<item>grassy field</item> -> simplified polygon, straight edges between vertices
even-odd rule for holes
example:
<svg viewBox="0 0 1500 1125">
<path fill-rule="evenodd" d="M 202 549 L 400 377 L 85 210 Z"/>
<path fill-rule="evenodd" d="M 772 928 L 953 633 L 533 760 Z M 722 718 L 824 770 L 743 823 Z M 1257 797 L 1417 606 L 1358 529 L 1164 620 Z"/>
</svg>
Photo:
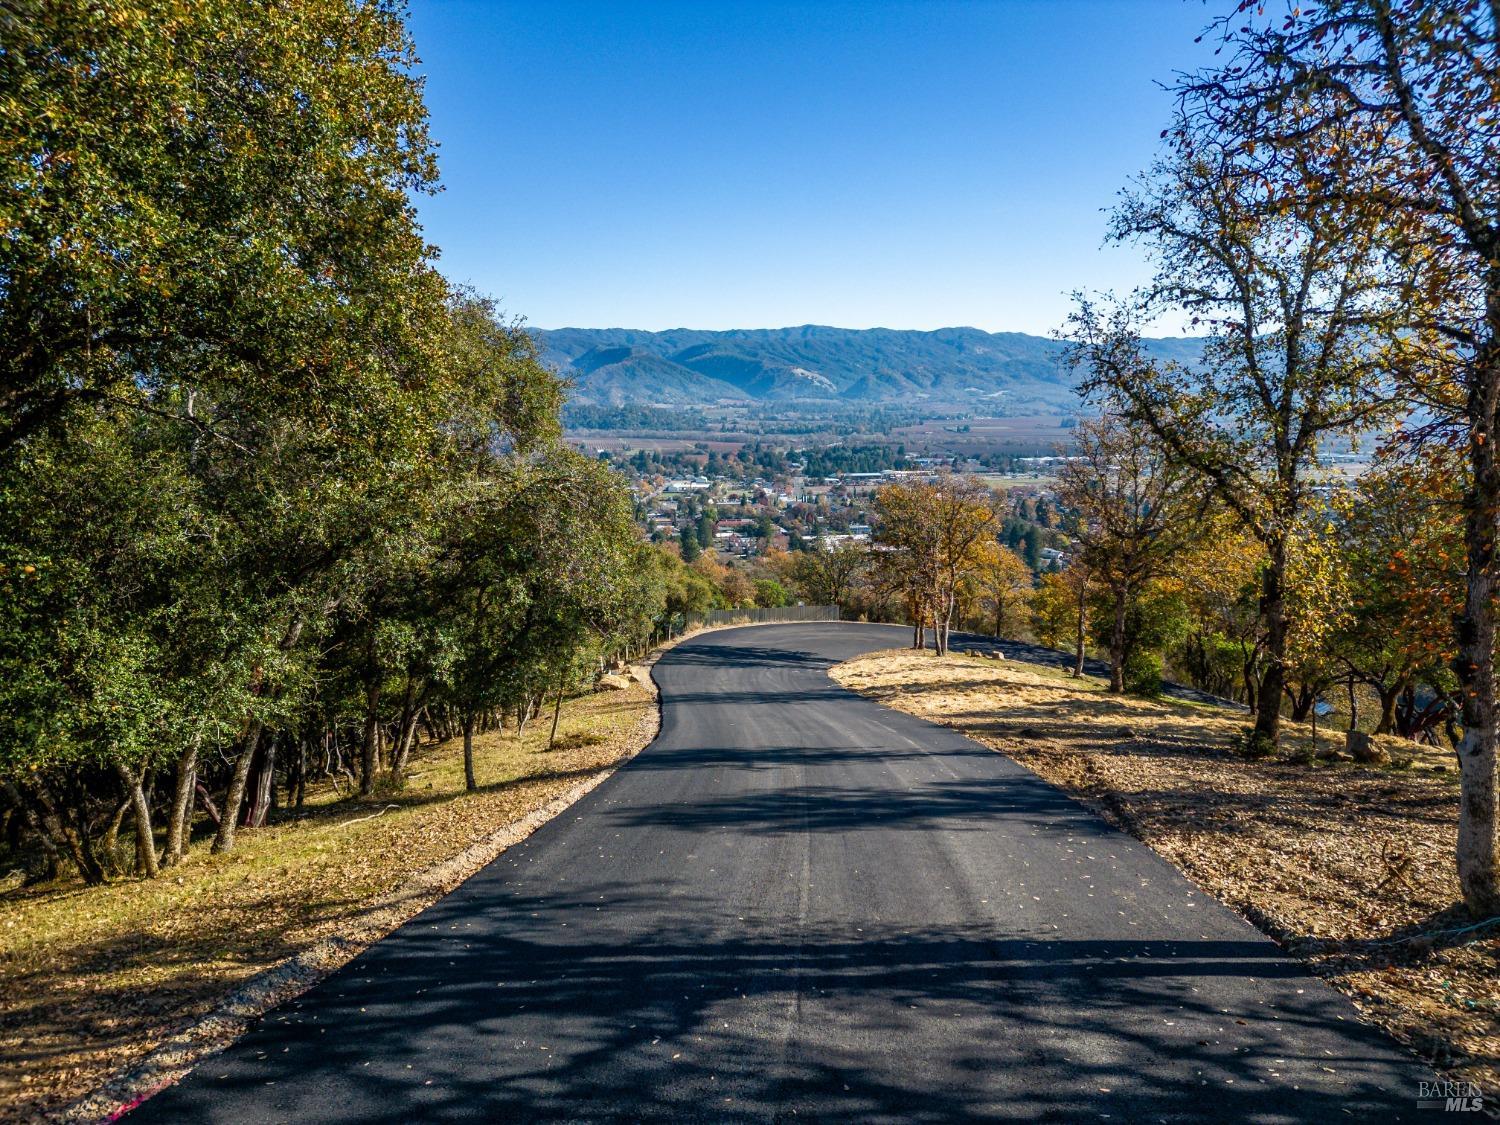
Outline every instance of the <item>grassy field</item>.
<svg viewBox="0 0 1500 1125">
<path fill-rule="evenodd" d="M 26 888 L 0 900 L 0 1119 L 25 1120 L 49 1115 L 100 1084 L 110 1073 L 139 1059 L 179 1027 L 210 1010 L 247 977 L 330 939 L 357 932 L 372 903 L 385 902 L 380 921 L 388 927 L 421 909 L 449 886 L 402 894 L 414 876 L 454 857 L 646 746 L 658 727 L 653 687 L 638 684 L 569 701 L 563 712 L 557 749 L 547 751 L 548 722 L 531 723 L 523 741 L 510 731 L 479 736 L 475 745 L 480 792 L 464 794 L 460 742 L 426 746 L 415 755 L 407 788 L 366 802 L 342 798 L 327 784 L 312 791 L 302 815 L 287 813 L 264 830 L 244 831 L 233 854 L 213 857 L 201 840 L 187 861 L 154 881 L 126 879 L 91 889 L 76 883 Z M 454 886 L 470 871 L 458 871 L 448 882 Z"/>
<path fill-rule="evenodd" d="M 833 670 L 836 680 L 885 704 L 954 728 L 1000 751 L 1077 797 L 1169 859 L 1205 890 L 1239 911 L 1353 1000 L 1364 1014 L 1451 1076 L 1476 1082 L 1487 1091 L 1500 1089 L 1500 935 L 1495 926 L 1465 932 L 1453 860 L 1458 791 L 1450 753 L 1412 748 L 1395 768 L 1307 762 L 1310 730 L 1292 723 L 1284 757 L 1249 762 L 1230 747 L 1245 718 L 1210 706 L 1111 696 L 1102 681 L 1012 661 L 898 650 L 861 657 Z M 1332 748 L 1335 735 L 1323 733 L 1322 746 Z"/>
</svg>

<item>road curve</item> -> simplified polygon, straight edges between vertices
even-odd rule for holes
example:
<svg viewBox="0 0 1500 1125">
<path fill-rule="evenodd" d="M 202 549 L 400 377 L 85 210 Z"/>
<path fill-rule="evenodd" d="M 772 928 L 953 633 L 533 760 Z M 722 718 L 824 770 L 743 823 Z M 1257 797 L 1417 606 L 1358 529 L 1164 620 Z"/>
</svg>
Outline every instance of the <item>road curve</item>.
<svg viewBox="0 0 1500 1125">
<path fill-rule="evenodd" d="M 1156 856 L 1005 757 L 937 726 L 852 695 L 825 675 L 833 662 L 903 642 L 903 630 L 879 625 L 797 624 L 719 631 L 678 646 L 657 665 L 664 725 L 653 745 L 569 810 L 197 1071 L 132 1114 L 132 1121 L 669 1120 L 1263 1122 L 1416 1120 L 1417 1081 L 1432 1076 L 1357 1019 L 1350 1005 Z"/>
</svg>

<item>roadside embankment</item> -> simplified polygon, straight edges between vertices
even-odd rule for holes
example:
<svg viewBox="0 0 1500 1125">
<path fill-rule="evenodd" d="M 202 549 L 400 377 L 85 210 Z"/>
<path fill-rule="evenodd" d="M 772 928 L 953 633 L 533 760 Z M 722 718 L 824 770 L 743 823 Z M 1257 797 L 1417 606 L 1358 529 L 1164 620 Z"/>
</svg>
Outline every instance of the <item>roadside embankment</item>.
<svg viewBox="0 0 1500 1125">
<path fill-rule="evenodd" d="M 1084 802 L 1167 858 L 1204 889 L 1240 912 L 1354 1001 L 1362 1013 L 1449 1075 L 1500 1091 L 1500 926 L 1478 927 L 1454 906 L 1459 897 L 1453 859 L 1458 792 L 1450 754 L 1414 746 L 1392 766 L 1377 767 L 1308 758 L 1310 730 L 1291 723 L 1286 756 L 1253 761 L 1236 754 L 1231 742 L 1246 720 L 1227 709 L 1181 701 L 1110 696 L 1101 680 L 1014 660 L 894 650 L 860 657 L 832 670 L 837 682 L 890 706 L 955 729 L 1016 760 Z M 1324 753 L 1342 739 L 1341 732 L 1323 732 Z"/>
<path fill-rule="evenodd" d="M 216 857 L 203 845 L 156 880 L 123 879 L 97 888 L 70 883 L 21 889 L 0 900 L 0 1120 L 51 1118 L 102 1085 L 104 1089 L 73 1106 L 74 1119 L 100 1119 L 178 1075 L 196 1059 L 233 1039 L 268 1008 L 302 991 L 450 890 L 607 777 L 614 767 L 649 744 L 660 726 L 655 689 L 643 665 L 608 689 L 574 699 L 563 706 L 556 747 L 547 750 L 550 713 L 517 736 L 513 728 L 476 736 L 477 793 L 465 793 L 461 739 L 424 747 L 414 753 L 407 786 L 365 801 L 341 795 L 330 780 L 310 788 L 305 809 L 283 814 L 265 829 L 244 832 L 234 852 Z"/>
</svg>

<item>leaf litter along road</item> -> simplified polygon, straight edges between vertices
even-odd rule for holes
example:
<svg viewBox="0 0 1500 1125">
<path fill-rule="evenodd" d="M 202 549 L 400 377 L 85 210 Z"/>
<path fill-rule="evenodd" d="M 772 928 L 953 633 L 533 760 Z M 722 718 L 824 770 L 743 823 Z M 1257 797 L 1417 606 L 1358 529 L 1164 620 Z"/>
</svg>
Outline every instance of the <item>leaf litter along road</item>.
<svg viewBox="0 0 1500 1125">
<path fill-rule="evenodd" d="M 1417 1082 L 1432 1077 L 1239 916 L 1213 902 L 1161 858 L 1020 766 L 963 736 L 861 698 L 828 679 L 832 664 L 900 641 L 893 627 L 821 624 L 726 630 L 683 643 L 657 665 L 664 721 L 658 740 L 583 800 L 190 1077 L 137 1110 L 138 1119 L 386 1121 L 440 1119 L 948 1121 L 967 1118 L 1027 1121 L 1302 1121 L 1321 1118 L 1416 1120 Z"/>
<path fill-rule="evenodd" d="M 524 740 L 494 731 L 476 738 L 480 793 L 465 795 L 460 740 L 419 749 L 407 789 L 371 802 L 345 801 L 327 781 L 311 788 L 305 812 L 244 835 L 235 853 L 213 857 L 203 845 L 156 881 L 125 879 L 87 890 L 76 884 L 25 888 L 0 904 L 0 1120 L 30 1121 L 53 1115 L 121 1068 L 129 1068 L 185 1024 L 211 1011 L 232 991 L 269 967 L 363 928 L 372 903 L 393 895 L 399 921 L 436 897 L 436 889 L 414 888 L 411 882 L 642 748 L 657 728 L 654 695 L 648 685 L 571 700 L 563 710 L 558 749 L 546 751 L 547 723 L 531 724 Z M 467 871 L 442 880 L 449 890 Z"/>
<path fill-rule="evenodd" d="M 1108 696 L 1101 681 L 1027 663 L 960 656 L 945 662 L 910 649 L 866 654 L 833 670 L 836 680 L 891 707 L 946 725 L 997 749 L 1093 806 L 1176 864 L 1205 889 L 1250 918 L 1353 1000 L 1364 1015 L 1444 1070 L 1446 1077 L 1500 1090 L 1500 926 L 1477 927 L 1461 909 L 1453 856 L 1458 794 L 1451 753 L 1405 744 L 1413 761 L 1403 769 L 1281 759 L 1249 762 L 1228 749 L 1245 717 L 1173 701 Z M 1305 724 L 1288 724 L 1288 741 L 1308 740 Z"/>
</svg>

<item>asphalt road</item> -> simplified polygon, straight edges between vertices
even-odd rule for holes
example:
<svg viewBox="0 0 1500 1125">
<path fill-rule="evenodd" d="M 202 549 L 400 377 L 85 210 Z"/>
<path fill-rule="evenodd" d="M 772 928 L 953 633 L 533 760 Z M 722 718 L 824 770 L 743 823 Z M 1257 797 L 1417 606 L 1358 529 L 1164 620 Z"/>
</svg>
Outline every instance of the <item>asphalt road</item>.
<svg viewBox="0 0 1500 1125">
<path fill-rule="evenodd" d="M 826 677 L 832 662 L 904 641 L 893 626 L 806 624 L 723 630 L 679 646 L 657 666 L 665 719 L 658 741 L 599 788 L 445 898 L 132 1115 L 132 1121 L 686 1120 L 1255 1122 L 1418 1119 L 1416 1082 L 1431 1075 L 1357 1020 L 1351 1006 L 1150 852 L 1006 758 L 946 730 L 854 696 Z"/>
</svg>

